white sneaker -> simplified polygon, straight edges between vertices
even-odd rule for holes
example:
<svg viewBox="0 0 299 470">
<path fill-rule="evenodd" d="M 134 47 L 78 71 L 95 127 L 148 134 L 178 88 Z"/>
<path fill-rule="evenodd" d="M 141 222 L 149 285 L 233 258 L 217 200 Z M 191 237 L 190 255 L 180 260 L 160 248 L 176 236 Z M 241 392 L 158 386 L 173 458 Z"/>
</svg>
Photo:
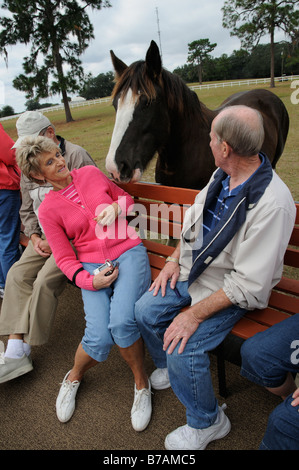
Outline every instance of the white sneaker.
<svg viewBox="0 0 299 470">
<path fill-rule="evenodd" d="M 56 401 L 56 411 L 59 421 L 63 422 L 67 422 L 72 416 L 75 409 L 75 399 L 76 395 L 80 382 L 76 380 L 72 382 L 69 380 L 67 378 L 70 372 L 69 371 L 64 378 Z"/>
<path fill-rule="evenodd" d="M 4 288 L 0 287 L 0 298 L 3 299 L 4 297 Z"/>
<path fill-rule="evenodd" d="M 150 381 L 153 388 L 153 389 L 160 390 L 166 389 L 170 387 L 170 384 L 168 370 L 167 368 L 158 368 L 151 374 L 150 379 Z"/>
<path fill-rule="evenodd" d="M 218 414 L 216 424 L 204 429 L 196 429 L 187 425 L 179 427 L 174 431 L 166 436 L 165 443 L 165 448 L 168 450 L 204 450 L 208 444 L 211 441 L 225 437 L 230 432 L 231 426 L 230 421 L 224 413 L 222 408 L 220 408 Z M 222 406 L 225 410 L 226 405 Z"/>
<path fill-rule="evenodd" d="M 131 411 L 131 420 L 134 431 L 143 431 L 148 425 L 150 421 L 151 417 L 152 410 L 151 399 L 151 386 L 149 381 L 149 388 L 145 388 L 140 390 L 137 389 L 135 383 L 134 392 L 134 402 Z"/>
</svg>

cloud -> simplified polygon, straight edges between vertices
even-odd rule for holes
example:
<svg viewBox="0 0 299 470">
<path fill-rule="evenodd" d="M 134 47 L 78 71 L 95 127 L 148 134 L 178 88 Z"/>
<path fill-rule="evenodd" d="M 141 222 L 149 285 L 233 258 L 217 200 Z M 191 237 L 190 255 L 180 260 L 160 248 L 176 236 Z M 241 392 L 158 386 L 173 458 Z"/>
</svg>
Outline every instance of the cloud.
<svg viewBox="0 0 299 470">
<path fill-rule="evenodd" d="M 144 58 L 151 40 L 155 40 L 161 48 L 164 67 L 171 71 L 187 62 L 188 44 L 194 40 L 208 38 L 211 43 L 218 43 L 212 54 L 216 58 L 225 53 L 229 55 L 240 48 L 240 42 L 236 37 L 231 37 L 229 31 L 222 27 L 222 8 L 225 0 L 214 0 L 210 1 L 194 0 L 111 0 L 112 8 L 104 8 L 99 11 L 89 9 L 89 16 L 94 28 L 95 39 L 91 41 L 90 45 L 81 58 L 85 71 L 95 76 L 112 70 L 112 66 L 109 51 L 112 49 L 116 55 L 128 65 L 134 61 Z M 26 51 L 23 46 L 12 46 L 9 52 L 9 66 L 7 70 L 3 61 L 0 68 L 0 80 L 4 83 L 5 93 L 5 104 L 11 105 L 17 112 L 24 112 L 25 94 L 17 91 L 12 86 L 13 77 L 23 72 L 22 67 L 23 58 Z M 58 96 L 44 100 L 48 102 L 61 102 Z M 4 103 L 0 103 L 1 108 Z"/>
</svg>

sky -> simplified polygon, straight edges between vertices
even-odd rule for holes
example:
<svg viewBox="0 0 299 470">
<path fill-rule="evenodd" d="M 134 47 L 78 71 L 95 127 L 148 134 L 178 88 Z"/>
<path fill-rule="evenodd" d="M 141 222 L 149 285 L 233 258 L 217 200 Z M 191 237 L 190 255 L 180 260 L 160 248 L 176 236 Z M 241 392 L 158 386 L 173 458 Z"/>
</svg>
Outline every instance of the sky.
<svg viewBox="0 0 299 470">
<path fill-rule="evenodd" d="M 151 40 L 157 41 L 162 57 L 163 66 L 170 71 L 187 63 L 188 49 L 188 43 L 195 40 L 208 38 L 211 43 L 218 43 L 216 47 L 211 54 L 214 58 L 225 54 L 230 55 L 233 51 L 240 49 L 240 39 L 230 36 L 230 31 L 222 27 L 222 8 L 225 0 L 109 0 L 113 7 L 95 11 L 89 10 L 89 17 L 94 27 L 94 38 L 81 58 L 85 73 L 90 72 L 93 76 L 113 70 L 110 57 L 110 49 L 124 62 L 128 65 L 137 60 L 144 59 Z M 29 54 L 30 46 L 16 45 L 8 48 L 8 68 L 0 56 L 0 108 L 6 105 L 11 105 L 16 113 L 25 111 L 26 94 L 13 88 L 12 81 L 18 74 L 23 73 L 22 64 L 24 57 Z M 53 96 L 39 102 L 60 103 L 60 96 Z M 275 40 L 283 40 L 282 34 L 276 36 Z M 268 43 L 270 39 L 266 36 L 262 42 Z"/>
</svg>

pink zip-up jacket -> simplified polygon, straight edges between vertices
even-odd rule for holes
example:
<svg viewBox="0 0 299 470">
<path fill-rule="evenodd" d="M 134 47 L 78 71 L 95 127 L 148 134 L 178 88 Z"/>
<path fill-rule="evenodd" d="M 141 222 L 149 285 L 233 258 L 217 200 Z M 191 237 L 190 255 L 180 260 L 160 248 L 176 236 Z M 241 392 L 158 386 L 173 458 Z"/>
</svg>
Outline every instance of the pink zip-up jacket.
<svg viewBox="0 0 299 470">
<path fill-rule="evenodd" d="M 83 269 L 82 262 L 99 263 L 104 263 L 106 259 L 114 260 L 127 250 L 142 243 L 135 230 L 129 226 L 126 219 L 126 215 L 129 209 L 133 207 L 133 198 L 111 181 L 97 168 L 93 166 L 87 166 L 79 169 L 74 169 L 71 173 L 73 180 L 81 201 L 80 205 L 66 198 L 61 191 L 51 190 L 46 196 L 39 208 L 38 216 L 54 256 L 57 265 L 65 275 L 79 287 L 89 290 L 95 290 L 92 284 L 93 276 Z M 94 219 L 104 208 L 114 202 L 118 203 L 121 209 L 121 213 L 112 225 L 104 227 L 97 223 Z M 70 240 L 77 251 L 77 257 L 71 245 Z"/>
</svg>

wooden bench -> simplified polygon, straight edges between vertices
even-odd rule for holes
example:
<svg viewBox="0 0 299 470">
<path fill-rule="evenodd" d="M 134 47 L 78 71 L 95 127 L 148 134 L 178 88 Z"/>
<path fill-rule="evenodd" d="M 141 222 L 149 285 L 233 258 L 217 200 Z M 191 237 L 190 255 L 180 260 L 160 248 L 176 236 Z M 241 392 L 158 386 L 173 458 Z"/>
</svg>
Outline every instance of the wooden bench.
<svg viewBox="0 0 299 470">
<path fill-rule="evenodd" d="M 168 240 L 172 239 L 175 243 L 179 237 L 185 210 L 192 205 L 197 194 L 197 190 L 169 187 L 150 183 L 118 184 L 133 197 L 137 211 L 130 219 L 131 223 L 139 229 L 139 233 L 148 252 L 153 280 L 157 277 L 159 273 L 164 266 L 166 257 L 172 254 L 174 247 L 167 244 Z M 248 312 L 234 327 L 230 335 L 244 341 L 258 332 L 262 331 L 292 315 L 299 312 L 299 281 L 294 277 L 298 277 L 299 259 L 299 204 L 296 204 L 297 210 L 297 216 L 290 243 L 285 255 L 285 265 L 288 270 L 293 270 L 292 277 L 288 271 L 273 290 L 267 308 Z M 217 356 L 219 389 L 220 396 L 227 396 L 225 373 L 225 349 L 223 343 L 215 352 Z M 28 239 L 24 238 L 20 242 L 24 247 L 28 243 Z"/>
</svg>

